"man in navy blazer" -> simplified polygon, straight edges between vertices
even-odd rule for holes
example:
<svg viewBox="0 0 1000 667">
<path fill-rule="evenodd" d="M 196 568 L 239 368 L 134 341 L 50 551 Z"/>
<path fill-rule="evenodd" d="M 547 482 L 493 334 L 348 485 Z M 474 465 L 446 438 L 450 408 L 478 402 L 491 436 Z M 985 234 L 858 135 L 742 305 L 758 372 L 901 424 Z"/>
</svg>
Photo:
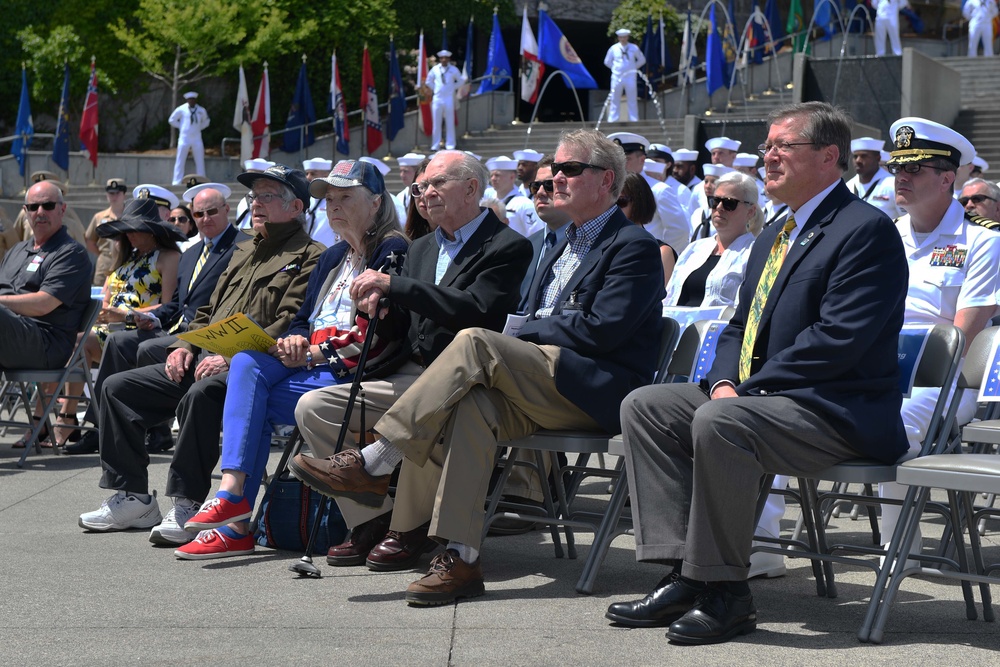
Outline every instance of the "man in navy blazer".
<svg viewBox="0 0 1000 667">
<path fill-rule="evenodd" d="M 580 130 L 563 135 L 552 164 L 555 206 L 569 214 L 573 223 L 565 236 L 544 259 L 533 280 L 528 305 L 530 316 L 516 338 L 480 328 L 464 329 L 373 427 L 382 437 L 373 445 L 323 460 L 298 455 L 289 466 L 298 477 L 322 493 L 377 505 L 387 493 L 390 474 L 399 460 L 403 463 L 397 488 L 401 493 L 443 436 L 444 464 L 441 482 L 425 493 L 436 494 L 429 534 L 448 548 L 433 559 L 429 573 L 409 586 L 405 599 L 414 606 L 441 605 L 485 591 L 478 553 L 484 521 L 484 504 L 498 442 L 529 435 L 541 428 L 603 430 L 616 434 L 620 430 L 618 404 L 630 391 L 653 380 L 662 328 L 660 303 L 665 291 L 658 246 L 648 233 L 628 221 L 615 205 L 625 177 L 624 151 L 597 131 Z"/>
<path fill-rule="evenodd" d="M 97 401 L 105 380 L 112 375 L 135 367 L 165 362 L 169 346 L 175 341 L 174 332 L 186 330 L 186 324 L 193 320 L 198 309 L 208 303 L 220 276 L 229 264 L 235 244 L 250 237 L 230 225 L 228 219 L 229 207 L 222 194 L 213 189 L 205 189 L 197 194 L 191 207 L 201 215 L 195 217 L 201 240 L 182 254 L 178 269 L 178 284 L 172 300 L 149 312 L 157 318 L 159 325 L 148 319 L 140 320 L 138 328 L 111 333 L 105 344 L 95 384 L 95 395 L 84 418 L 96 424 L 98 411 Z M 98 452 L 99 438 L 97 431 L 88 431 L 80 441 L 64 448 L 67 454 L 85 454 Z M 195 271 L 207 242 L 213 243 L 208 256 L 195 277 Z M 166 432 L 159 434 L 160 441 L 170 442 L 169 424 L 156 428 Z"/>
<path fill-rule="evenodd" d="M 864 456 L 892 463 L 905 449 L 896 353 L 907 287 L 907 266 L 899 236 L 889 218 L 851 193 L 840 179 L 849 157 L 850 119 L 829 105 L 815 102 L 780 108 L 771 114 L 768 138 L 760 150 L 765 162 L 767 191 L 790 207 L 789 222 L 765 229 L 755 243 L 739 295 L 739 308 L 719 339 L 715 361 L 705 383 L 649 386 L 628 396 L 621 410 L 638 560 L 667 564 L 673 570 L 642 600 L 612 604 L 606 617 L 620 624 L 638 627 L 669 625 L 667 638 L 682 644 L 718 643 L 756 629 L 756 612 L 747 581 L 756 499 L 765 472 L 807 477 L 837 462 Z"/>
<path fill-rule="evenodd" d="M 518 313 L 525 314 L 528 306 L 529 291 L 538 267 L 542 264 L 545 256 L 554 249 L 555 245 L 564 239 L 566 231 L 571 223 L 569 216 L 554 206 L 553 192 L 554 188 L 551 165 L 554 159 L 550 156 L 544 156 L 539 162 L 536 171 L 536 179 L 528 184 L 537 217 L 547 225 L 528 237 L 532 250 L 532 258 L 521 284 L 521 300 L 518 307 Z"/>
</svg>

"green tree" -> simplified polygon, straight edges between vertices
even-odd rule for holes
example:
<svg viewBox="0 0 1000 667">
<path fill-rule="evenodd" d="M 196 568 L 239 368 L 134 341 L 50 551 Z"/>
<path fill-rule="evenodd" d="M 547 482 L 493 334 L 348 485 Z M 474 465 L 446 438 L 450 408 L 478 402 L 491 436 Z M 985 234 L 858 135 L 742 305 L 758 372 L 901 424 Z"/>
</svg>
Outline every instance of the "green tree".
<svg viewBox="0 0 1000 667">
<path fill-rule="evenodd" d="M 621 28 L 631 29 L 633 42 L 641 44 L 647 25 L 648 16 L 653 15 L 654 23 L 657 23 L 662 12 L 666 35 L 679 35 L 683 27 L 684 18 L 680 15 L 676 9 L 665 0 L 624 0 L 612 11 L 612 18 L 608 28 L 608 35 L 614 35 L 615 31 Z"/>
<path fill-rule="evenodd" d="M 61 95 L 65 62 L 71 65 L 70 90 L 71 108 L 82 103 L 87 87 L 90 74 L 90 58 L 73 26 L 60 25 L 51 29 L 47 34 L 43 34 L 33 25 L 18 31 L 17 36 L 26 57 L 26 65 L 31 75 L 31 100 L 43 108 L 58 107 Z M 98 76 L 102 90 L 111 93 L 117 93 L 116 84 L 106 71 L 98 66 Z"/>
</svg>

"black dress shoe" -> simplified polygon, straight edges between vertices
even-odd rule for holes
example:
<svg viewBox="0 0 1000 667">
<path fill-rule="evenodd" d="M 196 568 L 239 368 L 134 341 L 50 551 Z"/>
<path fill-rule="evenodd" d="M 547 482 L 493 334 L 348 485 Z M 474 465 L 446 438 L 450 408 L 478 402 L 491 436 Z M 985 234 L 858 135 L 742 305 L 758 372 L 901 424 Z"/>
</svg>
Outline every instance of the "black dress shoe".
<svg viewBox="0 0 1000 667">
<path fill-rule="evenodd" d="M 327 555 L 327 563 L 332 566 L 352 566 L 364 564 L 370 551 L 385 538 L 389 528 L 392 513 L 388 512 L 364 523 L 355 526 L 343 543 L 329 547 Z"/>
<path fill-rule="evenodd" d="M 80 440 L 73 444 L 68 445 L 64 447 L 63 452 L 70 455 L 91 454 L 99 451 L 99 432 L 92 430 L 84 433 Z"/>
<path fill-rule="evenodd" d="M 164 425 L 154 427 L 147 430 L 145 437 L 145 448 L 148 453 L 156 453 L 165 452 L 174 447 L 174 441 L 171 433 L 170 426 Z"/>
<path fill-rule="evenodd" d="M 654 627 L 670 625 L 691 609 L 698 597 L 705 589 L 703 584 L 686 579 L 674 572 L 660 581 L 655 589 L 643 599 L 630 602 L 616 603 L 609 606 L 606 617 L 613 622 L 630 627 Z"/>
<path fill-rule="evenodd" d="M 671 624 L 666 634 L 667 638 L 676 643 L 701 645 L 726 642 L 738 635 L 750 633 L 756 629 L 756 611 L 752 596 L 749 592 L 737 595 L 724 586 L 711 585 L 699 597 L 693 608 L 678 620 Z"/>
</svg>

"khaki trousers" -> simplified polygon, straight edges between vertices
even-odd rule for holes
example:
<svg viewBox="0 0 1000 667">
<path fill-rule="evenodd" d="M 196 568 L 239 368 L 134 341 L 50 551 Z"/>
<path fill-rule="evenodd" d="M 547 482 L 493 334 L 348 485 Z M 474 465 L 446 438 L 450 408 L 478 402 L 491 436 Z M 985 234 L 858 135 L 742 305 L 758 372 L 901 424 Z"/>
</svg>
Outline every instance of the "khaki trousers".
<svg viewBox="0 0 1000 667">
<path fill-rule="evenodd" d="M 601 430 L 594 420 L 558 392 L 554 379 L 561 349 L 556 346 L 540 346 L 484 329 L 463 329 L 441 355 L 375 425 L 375 429 L 405 453 L 397 490 L 397 497 L 429 499 L 434 488 L 430 535 L 442 541 L 453 541 L 479 548 L 485 516 L 484 505 L 498 442 L 524 437 L 542 428 L 560 430 L 576 429 Z M 442 437 L 441 479 L 436 487 L 427 487 L 425 467 L 434 464 L 434 449 Z"/>
</svg>

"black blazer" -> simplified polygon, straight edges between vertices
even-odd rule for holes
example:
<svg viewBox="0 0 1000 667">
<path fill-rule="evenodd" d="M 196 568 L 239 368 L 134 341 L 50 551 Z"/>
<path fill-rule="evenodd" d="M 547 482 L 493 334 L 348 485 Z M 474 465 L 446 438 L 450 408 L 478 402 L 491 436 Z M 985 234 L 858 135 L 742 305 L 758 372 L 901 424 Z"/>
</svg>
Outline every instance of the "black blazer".
<svg viewBox="0 0 1000 667">
<path fill-rule="evenodd" d="M 439 248 L 434 232 L 419 238 L 411 245 L 401 275 L 392 277 L 389 297 L 392 305 L 410 311 L 409 337 L 412 344 L 412 352 L 422 357 L 424 365 L 430 365 L 462 328 L 480 327 L 501 331 L 509 314 L 514 312 L 519 300 L 519 286 L 531 258 L 531 249 L 528 240 L 502 223 L 492 212 L 488 212 L 480 226 L 451 264 L 438 286 L 434 283 Z"/>
<path fill-rule="evenodd" d="M 520 293 L 521 299 L 518 305 L 517 313 L 525 313 L 528 303 L 528 299 L 530 292 L 530 288 L 537 270 L 540 256 L 545 236 L 549 230 L 547 226 L 542 229 L 537 231 L 527 238 L 531 245 L 532 255 L 520 287 Z"/>
<path fill-rule="evenodd" d="M 250 237 L 230 225 L 220 238 L 218 243 L 213 247 L 207 260 L 190 292 L 188 286 L 198 260 L 203 252 L 204 240 L 194 245 L 182 254 L 178 268 L 178 285 L 171 302 L 161 305 L 152 312 L 160 319 L 164 330 L 168 330 L 183 317 L 186 322 L 192 321 L 199 307 L 208 303 L 220 276 L 231 260 L 235 244 Z"/>
<path fill-rule="evenodd" d="M 662 330 L 661 303 L 665 295 L 663 270 L 657 241 L 645 230 L 629 221 L 617 208 L 591 248 L 558 297 L 552 316 L 533 319 L 542 297 L 542 285 L 567 243 L 565 237 L 545 256 L 535 275 L 529 295 L 527 312 L 533 315 L 518 334 L 521 339 L 540 345 L 558 345 L 561 349 L 555 380 L 559 392 L 591 416 L 610 433 L 620 433 L 619 405 L 629 392 L 652 381 L 656 366 Z"/>
<path fill-rule="evenodd" d="M 746 319 L 764 264 L 781 227 L 775 224 L 762 232 L 751 251 L 739 297 L 739 307 L 718 341 L 716 360 L 706 379 L 710 386 L 723 379 L 733 380 L 740 395 L 781 394 L 821 412 L 860 453 L 891 464 L 908 448 L 900 415 L 902 397 L 898 385 L 897 345 L 902 322 L 909 275 L 901 238 L 891 220 L 882 212 L 857 198 L 841 181 L 807 221 L 796 221 L 803 226 L 790 247 L 762 313 L 749 377 L 745 383 L 738 383 L 738 364 Z"/>
</svg>

